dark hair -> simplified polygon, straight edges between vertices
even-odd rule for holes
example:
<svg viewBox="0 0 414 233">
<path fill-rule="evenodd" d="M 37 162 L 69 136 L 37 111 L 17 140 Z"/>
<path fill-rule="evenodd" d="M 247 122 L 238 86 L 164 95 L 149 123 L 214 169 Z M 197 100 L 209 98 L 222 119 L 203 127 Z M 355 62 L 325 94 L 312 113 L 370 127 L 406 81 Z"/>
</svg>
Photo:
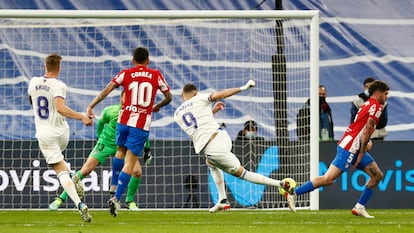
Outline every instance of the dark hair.
<svg viewBox="0 0 414 233">
<path fill-rule="evenodd" d="M 147 49 L 143 47 L 139 47 L 135 49 L 133 54 L 133 58 L 137 63 L 141 64 L 145 62 L 148 58 L 149 57 L 149 53 Z"/>
<path fill-rule="evenodd" d="M 364 83 L 364 87 L 367 83 L 371 83 L 375 81 L 376 80 L 372 77 L 369 77 L 365 79 L 363 85 Z"/>
<path fill-rule="evenodd" d="M 197 91 L 197 87 L 193 84 L 186 84 L 183 88 L 183 93 L 190 93 L 194 91 Z"/>
<path fill-rule="evenodd" d="M 384 92 L 389 90 L 390 89 L 388 85 L 385 82 L 378 80 L 374 81 L 369 87 L 369 92 L 371 96 L 375 91 L 377 91 Z"/>
<path fill-rule="evenodd" d="M 247 130 L 255 128 L 257 128 L 257 125 L 255 121 L 251 120 L 247 121 L 244 123 L 244 129 Z"/>
</svg>

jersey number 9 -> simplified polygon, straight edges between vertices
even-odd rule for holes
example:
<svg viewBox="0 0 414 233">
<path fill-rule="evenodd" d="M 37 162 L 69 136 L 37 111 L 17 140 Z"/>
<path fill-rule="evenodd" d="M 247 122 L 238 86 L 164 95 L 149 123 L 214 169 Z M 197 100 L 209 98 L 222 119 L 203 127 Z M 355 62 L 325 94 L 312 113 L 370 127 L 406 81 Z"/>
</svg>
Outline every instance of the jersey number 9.
<svg viewBox="0 0 414 233">
<path fill-rule="evenodd" d="M 184 121 L 185 125 L 189 127 L 194 126 L 195 130 L 196 129 L 198 128 L 197 121 L 193 114 L 191 112 L 187 112 L 182 115 L 183 123 Z"/>
</svg>

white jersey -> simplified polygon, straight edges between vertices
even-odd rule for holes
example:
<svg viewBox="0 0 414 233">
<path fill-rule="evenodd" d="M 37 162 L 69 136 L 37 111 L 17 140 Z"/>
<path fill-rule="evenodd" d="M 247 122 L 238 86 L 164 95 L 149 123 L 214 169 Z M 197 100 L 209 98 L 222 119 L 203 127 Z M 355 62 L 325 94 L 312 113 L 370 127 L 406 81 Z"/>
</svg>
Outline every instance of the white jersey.
<svg viewBox="0 0 414 233">
<path fill-rule="evenodd" d="M 196 154 L 198 153 L 203 149 L 214 132 L 218 130 L 220 126 L 214 118 L 212 111 L 210 98 L 210 94 L 197 94 L 197 95 L 186 101 L 179 106 L 174 113 L 174 119 L 177 124 L 190 136 L 193 142 Z"/>
<path fill-rule="evenodd" d="M 61 81 L 54 78 L 37 77 L 33 77 L 29 82 L 28 93 L 31 97 L 34 113 L 35 118 L 36 138 L 46 138 L 50 137 L 61 136 L 69 127 L 65 119 L 65 117 L 58 113 L 55 105 L 55 97 L 66 98 L 66 85 Z"/>
</svg>

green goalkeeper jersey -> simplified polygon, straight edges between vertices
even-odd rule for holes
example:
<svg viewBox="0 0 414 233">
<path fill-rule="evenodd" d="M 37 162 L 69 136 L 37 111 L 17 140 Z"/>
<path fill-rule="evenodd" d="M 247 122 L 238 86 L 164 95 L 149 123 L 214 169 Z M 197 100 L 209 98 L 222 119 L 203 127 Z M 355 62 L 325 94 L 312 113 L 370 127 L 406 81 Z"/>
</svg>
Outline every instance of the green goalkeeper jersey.
<svg viewBox="0 0 414 233">
<path fill-rule="evenodd" d="M 120 109 L 121 109 L 121 105 L 119 104 L 115 104 L 117 105 L 112 105 L 108 106 L 103 109 L 102 117 L 98 120 L 97 125 L 97 136 L 99 141 L 104 144 L 108 146 L 112 146 L 116 147 L 115 137 L 118 118 Z"/>
</svg>

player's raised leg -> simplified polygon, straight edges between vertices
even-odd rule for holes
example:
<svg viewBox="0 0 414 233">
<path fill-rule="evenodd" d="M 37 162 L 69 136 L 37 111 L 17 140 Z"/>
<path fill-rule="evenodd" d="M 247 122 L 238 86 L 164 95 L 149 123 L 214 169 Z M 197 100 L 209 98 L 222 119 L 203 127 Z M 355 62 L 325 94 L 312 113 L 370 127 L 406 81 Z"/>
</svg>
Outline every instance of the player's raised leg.
<svg viewBox="0 0 414 233">
<path fill-rule="evenodd" d="M 286 201 L 287 199 L 289 209 L 293 212 L 296 212 L 295 206 L 296 202 L 296 196 L 294 192 L 294 186 L 292 182 L 292 184 L 287 180 L 280 180 L 272 179 L 270 178 L 257 173 L 251 172 L 247 170 L 242 167 L 240 167 L 236 173 L 232 174 L 242 179 L 244 179 L 257 184 L 262 184 L 266 185 L 273 186 L 284 189 L 286 193 L 285 192 Z M 291 180 L 295 183 L 296 183 L 293 179 Z"/>
<path fill-rule="evenodd" d="M 287 193 L 291 193 L 286 197 L 290 197 L 287 200 L 290 208 L 294 213 L 295 211 L 294 187 L 290 183 L 282 180 L 273 179 L 257 173 L 251 172 L 242 167 L 240 162 L 236 156 L 231 152 L 232 143 L 230 138 L 227 132 L 223 130 L 219 130 L 214 139 L 207 144 L 205 148 L 205 153 L 207 157 L 207 163 L 212 166 L 222 168 L 225 172 L 235 176 L 253 183 L 272 186 L 285 189 Z"/>
</svg>

